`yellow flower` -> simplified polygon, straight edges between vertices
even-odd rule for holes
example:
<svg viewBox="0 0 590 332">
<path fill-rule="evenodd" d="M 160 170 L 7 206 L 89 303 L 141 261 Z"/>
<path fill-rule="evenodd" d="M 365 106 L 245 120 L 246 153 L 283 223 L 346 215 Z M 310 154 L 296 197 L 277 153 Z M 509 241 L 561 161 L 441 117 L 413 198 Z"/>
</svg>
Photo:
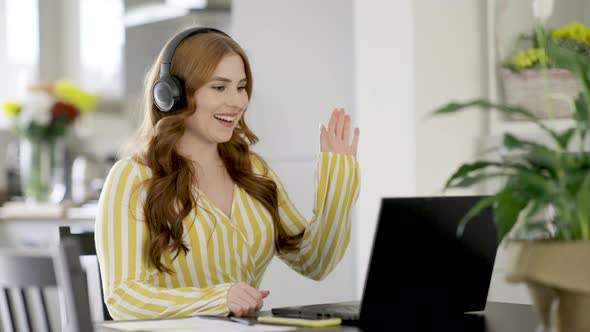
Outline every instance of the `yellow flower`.
<svg viewBox="0 0 590 332">
<path fill-rule="evenodd" d="M 20 105 L 18 102 L 14 101 L 7 101 L 3 103 L 2 106 L 6 114 L 10 116 L 15 116 L 20 113 L 21 109 Z"/>
<path fill-rule="evenodd" d="M 565 38 L 566 33 L 562 30 L 555 30 L 551 32 L 551 39 L 554 40 L 562 38 Z"/>
<path fill-rule="evenodd" d="M 561 27 L 555 30 L 551 34 L 551 39 L 555 40 L 558 39 L 565 39 L 569 38 L 590 46 L 590 28 L 578 22 L 572 22 Z"/>
<path fill-rule="evenodd" d="M 58 98 L 73 105 L 78 108 L 82 111 L 89 111 L 93 110 L 96 104 L 96 101 L 94 96 L 71 83 L 66 81 L 57 81 L 54 86 L 54 92 Z"/>
<path fill-rule="evenodd" d="M 539 62 L 543 57 L 547 62 L 548 58 L 543 50 L 536 48 L 530 48 L 519 52 L 515 55 L 513 59 L 513 63 L 517 66 L 521 68 L 528 68 Z"/>
</svg>

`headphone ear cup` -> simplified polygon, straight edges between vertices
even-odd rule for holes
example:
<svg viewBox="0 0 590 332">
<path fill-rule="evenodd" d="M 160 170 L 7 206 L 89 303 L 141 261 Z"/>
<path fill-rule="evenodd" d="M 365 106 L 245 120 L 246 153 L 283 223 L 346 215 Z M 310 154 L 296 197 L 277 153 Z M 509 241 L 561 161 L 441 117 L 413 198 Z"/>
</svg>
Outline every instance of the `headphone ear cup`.
<svg viewBox="0 0 590 332">
<path fill-rule="evenodd" d="M 155 82 L 152 88 L 152 92 L 154 104 L 160 111 L 165 112 L 169 112 L 174 110 L 178 108 L 183 101 L 182 94 L 182 86 L 180 82 L 176 77 L 169 75 L 165 75 Z"/>
</svg>

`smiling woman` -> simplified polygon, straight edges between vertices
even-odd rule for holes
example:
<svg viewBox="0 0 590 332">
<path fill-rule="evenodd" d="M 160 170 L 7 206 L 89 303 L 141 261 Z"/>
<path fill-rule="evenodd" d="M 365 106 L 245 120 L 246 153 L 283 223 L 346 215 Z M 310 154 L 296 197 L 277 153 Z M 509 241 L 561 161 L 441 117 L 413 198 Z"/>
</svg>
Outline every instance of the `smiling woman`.
<svg viewBox="0 0 590 332">
<path fill-rule="evenodd" d="M 298 273 L 315 280 L 322 280 L 334 269 L 344 255 L 350 239 L 351 210 L 359 194 L 359 168 L 356 157 L 359 135 L 358 128 L 351 132 L 350 117 L 341 109 L 334 110 L 327 126 L 322 126 L 320 134 L 320 153 L 317 163 L 317 184 L 313 217 L 308 220 L 294 206 L 280 180 L 260 155 L 249 150 L 259 139 L 249 128 L 244 117 L 252 94 L 252 75 L 248 58 L 240 46 L 224 32 L 209 28 L 193 28 L 182 32 L 170 40 L 152 67 L 145 82 L 145 117 L 136 139 L 131 142 L 129 154 L 112 167 L 101 194 L 96 221 L 96 244 L 103 283 L 104 297 L 112 317 L 120 319 L 169 317 L 208 314 L 241 316 L 261 309 L 269 291 L 257 289 L 272 257 L 277 256 Z"/>
<path fill-rule="evenodd" d="M 246 90 L 247 80 L 245 73 L 244 63 L 239 55 L 233 54 L 222 58 L 211 79 L 205 83 L 203 87 L 197 90 L 194 97 L 199 111 L 190 116 L 186 121 L 185 135 L 181 139 L 179 143 L 179 150 L 188 156 L 192 156 L 191 150 L 195 151 L 194 138 L 206 144 L 226 142 L 231 138 L 233 131 L 247 108 L 249 97 Z"/>
</svg>

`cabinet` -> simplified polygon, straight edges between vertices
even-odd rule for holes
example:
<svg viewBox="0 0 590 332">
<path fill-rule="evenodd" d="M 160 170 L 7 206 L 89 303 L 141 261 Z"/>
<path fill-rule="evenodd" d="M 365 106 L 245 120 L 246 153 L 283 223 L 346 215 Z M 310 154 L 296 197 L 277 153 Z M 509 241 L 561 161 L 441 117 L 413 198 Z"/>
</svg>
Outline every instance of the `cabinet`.
<svg viewBox="0 0 590 332">
<path fill-rule="evenodd" d="M 77 208 L 68 208 L 61 206 L 28 206 L 12 203 L 6 203 L 8 204 L 0 209 L 0 247 L 7 247 L 11 248 L 24 247 L 48 248 L 59 243 L 59 226 L 70 226 L 73 232 L 94 231 L 94 219 L 96 207 L 93 205 Z"/>
</svg>

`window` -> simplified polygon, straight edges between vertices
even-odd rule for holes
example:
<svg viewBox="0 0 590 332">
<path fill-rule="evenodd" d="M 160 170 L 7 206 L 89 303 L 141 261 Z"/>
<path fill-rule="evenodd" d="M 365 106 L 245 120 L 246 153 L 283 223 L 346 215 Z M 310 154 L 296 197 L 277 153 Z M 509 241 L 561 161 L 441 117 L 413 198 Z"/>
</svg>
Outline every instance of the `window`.
<svg viewBox="0 0 590 332">
<path fill-rule="evenodd" d="M 3 74 L 3 78 L 0 82 L 0 101 L 20 97 L 28 86 L 38 79 L 39 63 L 39 52 L 38 11 L 37 0 L 0 0 L 0 70 Z M 5 128 L 7 125 L 6 117 L 0 116 L 0 127 Z"/>
<path fill-rule="evenodd" d="M 110 99 L 119 99 L 123 97 L 124 88 L 123 59 L 125 38 L 124 21 L 124 9 L 122 0 L 81 0 L 80 5 L 80 15 L 79 19 L 80 31 L 80 84 L 91 91 L 103 97 Z"/>
</svg>

